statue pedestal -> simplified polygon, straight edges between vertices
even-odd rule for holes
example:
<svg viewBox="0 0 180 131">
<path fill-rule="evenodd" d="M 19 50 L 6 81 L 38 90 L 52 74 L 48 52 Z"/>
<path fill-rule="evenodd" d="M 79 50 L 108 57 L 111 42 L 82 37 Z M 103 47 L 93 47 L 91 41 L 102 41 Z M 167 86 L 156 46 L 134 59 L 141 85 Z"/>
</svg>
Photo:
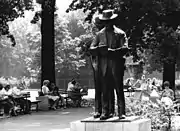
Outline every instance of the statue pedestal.
<svg viewBox="0 0 180 131">
<path fill-rule="evenodd" d="M 118 117 L 114 117 L 107 120 L 102 121 L 98 119 L 95 119 L 92 117 L 81 120 L 80 120 L 73 122 L 70 123 L 70 131 L 151 131 L 151 120 L 149 119 L 139 119 L 139 117 L 127 117 L 126 119 L 120 120 L 119 121 Z"/>
</svg>

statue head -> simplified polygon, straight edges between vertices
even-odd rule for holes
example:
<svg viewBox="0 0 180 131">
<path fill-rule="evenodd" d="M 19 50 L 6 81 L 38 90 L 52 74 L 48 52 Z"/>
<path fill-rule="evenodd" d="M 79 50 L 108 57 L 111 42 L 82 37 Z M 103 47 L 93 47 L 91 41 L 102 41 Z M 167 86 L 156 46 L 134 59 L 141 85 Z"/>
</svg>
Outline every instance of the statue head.
<svg viewBox="0 0 180 131">
<path fill-rule="evenodd" d="M 107 27 L 112 27 L 114 24 L 114 20 L 117 18 L 118 14 L 114 14 L 114 10 L 108 9 L 109 10 L 104 10 L 100 16 L 99 14 L 99 19 L 102 21 L 104 26 Z"/>
</svg>

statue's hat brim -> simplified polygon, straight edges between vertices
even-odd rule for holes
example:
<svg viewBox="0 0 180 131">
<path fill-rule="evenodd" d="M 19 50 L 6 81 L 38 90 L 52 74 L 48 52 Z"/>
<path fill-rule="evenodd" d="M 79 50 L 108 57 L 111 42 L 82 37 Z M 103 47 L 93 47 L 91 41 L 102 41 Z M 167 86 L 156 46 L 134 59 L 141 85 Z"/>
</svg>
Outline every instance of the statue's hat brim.
<svg viewBox="0 0 180 131">
<path fill-rule="evenodd" d="M 101 14 L 100 16 L 99 14 L 99 18 L 101 21 L 112 20 L 114 19 L 119 15 L 115 14 L 114 14 L 110 17 L 109 18 L 105 17 Z"/>
</svg>

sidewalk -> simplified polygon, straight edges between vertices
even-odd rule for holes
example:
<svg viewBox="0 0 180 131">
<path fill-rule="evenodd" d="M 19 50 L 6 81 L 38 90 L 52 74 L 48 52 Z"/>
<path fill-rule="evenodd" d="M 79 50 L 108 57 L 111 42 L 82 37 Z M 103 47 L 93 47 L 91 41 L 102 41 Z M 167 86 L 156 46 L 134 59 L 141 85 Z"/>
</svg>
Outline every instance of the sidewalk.
<svg viewBox="0 0 180 131">
<path fill-rule="evenodd" d="M 31 115 L 24 115 L 0 120 L 0 131 L 69 131 L 69 127 L 70 127 L 69 123 L 76 120 L 83 119 L 90 116 L 90 112 L 92 112 L 92 108 L 72 108 L 68 109 L 63 109 L 55 111 L 37 112 L 38 113 L 34 112 L 33 111 Z"/>
</svg>

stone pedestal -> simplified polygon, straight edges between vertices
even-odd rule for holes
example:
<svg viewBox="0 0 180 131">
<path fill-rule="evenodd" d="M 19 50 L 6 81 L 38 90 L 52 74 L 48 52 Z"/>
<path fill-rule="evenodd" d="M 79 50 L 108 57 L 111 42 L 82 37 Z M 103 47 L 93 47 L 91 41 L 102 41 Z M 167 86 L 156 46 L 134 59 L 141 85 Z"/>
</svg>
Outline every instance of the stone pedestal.
<svg viewBox="0 0 180 131">
<path fill-rule="evenodd" d="M 120 120 L 116 117 L 109 119 L 105 121 L 101 121 L 97 119 L 93 119 L 92 117 L 88 118 L 85 118 L 87 119 L 75 121 L 70 123 L 70 131 L 151 131 L 151 120 L 149 119 L 136 119 L 135 117 L 133 118 L 129 118 L 122 120 Z"/>
</svg>

